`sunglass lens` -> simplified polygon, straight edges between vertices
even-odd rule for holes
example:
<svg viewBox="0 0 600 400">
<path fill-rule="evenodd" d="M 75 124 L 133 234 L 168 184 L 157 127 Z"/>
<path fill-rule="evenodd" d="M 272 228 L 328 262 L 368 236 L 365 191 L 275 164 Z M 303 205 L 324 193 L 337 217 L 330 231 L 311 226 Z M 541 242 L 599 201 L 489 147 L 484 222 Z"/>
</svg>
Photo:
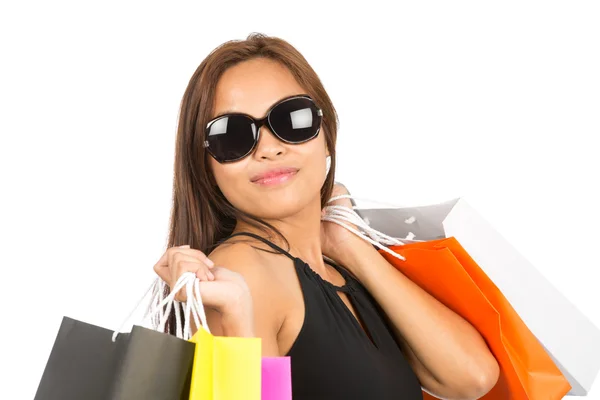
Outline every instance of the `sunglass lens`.
<svg viewBox="0 0 600 400">
<path fill-rule="evenodd" d="M 318 109 L 313 101 L 308 98 L 295 98 L 283 102 L 276 106 L 272 111 L 270 115 L 270 122 L 276 134 L 286 141 L 296 143 L 306 141 L 316 136 L 319 130 L 322 117 L 318 114 Z"/>
<path fill-rule="evenodd" d="M 208 127 L 207 132 L 208 149 L 215 158 L 220 162 L 233 161 L 241 158 L 248 154 L 255 145 L 257 132 L 256 126 L 251 119 L 243 116 L 226 116 L 216 120 Z"/>
</svg>

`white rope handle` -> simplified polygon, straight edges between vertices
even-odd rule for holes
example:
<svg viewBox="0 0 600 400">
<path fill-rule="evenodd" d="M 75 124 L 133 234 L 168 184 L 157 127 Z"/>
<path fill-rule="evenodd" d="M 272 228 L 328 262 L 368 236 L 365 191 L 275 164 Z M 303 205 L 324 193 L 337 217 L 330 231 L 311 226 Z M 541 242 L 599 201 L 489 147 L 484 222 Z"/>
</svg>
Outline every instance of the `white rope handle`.
<svg viewBox="0 0 600 400">
<path fill-rule="evenodd" d="M 153 295 L 149 303 L 149 307 L 146 310 L 143 319 L 147 318 L 150 313 L 152 313 L 164 298 L 164 294 L 165 284 L 161 279 L 158 278 L 154 280 Z M 155 329 L 159 323 L 152 318 L 151 320 L 152 328 Z"/>
<path fill-rule="evenodd" d="M 399 254 L 390 250 L 385 246 L 394 245 L 404 245 L 402 241 L 387 235 L 370 227 L 364 219 L 359 216 L 354 210 L 359 208 L 355 206 L 350 207 L 335 205 L 325 206 L 322 213 L 321 220 L 335 223 L 345 228 L 359 237 L 391 255 L 403 261 L 406 259 Z M 329 203 L 343 198 L 356 199 L 354 196 L 347 194 L 332 197 L 328 202 Z M 362 232 L 347 225 L 346 223 L 352 224 L 363 231 Z"/>
<path fill-rule="evenodd" d="M 118 334 L 128 322 L 134 313 L 138 310 L 141 303 L 143 299 L 147 296 L 150 291 L 154 292 L 154 296 L 151 301 L 151 305 L 156 297 L 156 292 L 160 292 L 161 288 L 159 286 L 159 279 L 156 279 L 151 285 L 135 306 L 130 313 L 123 321 L 117 330 L 113 334 L 112 339 L 114 343 Z M 146 313 L 145 317 L 148 314 Z M 162 296 L 162 294 L 159 295 Z"/>
<path fill-rule="evenodd" d="M 188 340 L 192 336 L 191 331 L 191 317 L 193 317 L 197 327 L 199 325 L 199 321 L 196 309 L 195 307 L 192 307 L 193 302 L 190 301 L 190 297 L 193 293 L 193 281 L 189 280 L 186 286 L 186 292 L 188 300 L 186 301 L 185 312 L 186 319 L 185 320 L 185 325 L 183 329 L 183 335 L 185 340 Z"/>
<path fill-rule="evenodd" d="M 195 304 L 197 308 L 201 322 L 201 326 L 210 334 L 210 330 L 208 324 L 204 306 L 202 300 L 200 289 L 199 281 L 197 278 L 194 282 L 195 298 L 193 295 L 191 299 L 195 299 L 196 303 Z"/>
<path fill-rule="evenodd" d="M 173 303 L 178 292 L 184 288 L 187 284 L 189 280 L 197 279 L 196 278 L 195 274 L 191 272 L 187 272 L 181 275 L 172 289 L 170 294 L 159 304 L 159 312 L 166 305 L 165 315 L 159 324 L 158 329 L 160 331 L 164 331 Z"/>
<path fill-rule="evenodd" d="M 198 329 L 204 329 L 210 333 L 200 292 L 199 279 L 191 272 L 187 272 L 181 276 L 168 296 L 164 298 L 164 293 L 165 283 L 159 278 L 156 279 L 136 306 L 119 328 L 119 329 L 113 332 L 112 340 L 115 341 L 123 327 L 139 307 L 141 300 L 147 296 L 150 291 L 153 291 L 153 296 L 150 302 L 149 310 L 146 311 L 144 318 L 149 316 L 152 322 L 158 313 L 159 324 L 153 324 L 152 329 L 160 331 L 164 331 L 167 322 L 171 314 L 171 310 L 174 308 L 176 320 L 176 337 L 186 340 L 191 338 L 191 318 L 193 318 Z M 176 294 L 185 287 L 188 300 L 184 303 L 185 307 L 185 326 L 182 326 L 180 306 L 183 304 L 175 299 Z"/>
<path fill-rule="evenodd" d="M 402 206 L 395 204 L 387 203 L 370 199 L 362 198 L 358 198 L 352 195 L 348 194 L 340 195 L 331 198 L 327 203 L 343 198 L 348 198 L 352 200 L 356 200 L 382 205 L 391 208 L 398 209 L 402 209 Z M 415 240 L 415 236 L 413 232 L 409 232 L 403 240 L 415 242 L 424 242 L 424 240 Z M 413 224 L 417 220 L 415 216 L 412 216 L 404 220 L 405 224 L 409 225 Z M 361 218 L 357 213 L 356 216 L 361 219 L 365 222 L 367 226 L 370 226 L 368 218 Z M 359 207 L 354 204 L 351 208 L 353 210 L 359 210 L 363 207 Z M 388 245 L 397 245 L 397 243 L 384 243 L 386 242 L 379 242 Z M 382 233 L 371 229 L 371 231 L 380 234 Z M 347 206 L 343 208 L 349 209 Z M 389 238 L 389 236 L 385 235 L 386 236 Z"/>
<path fill-rule="evenodd" d="M 170 315 L 171 310 L 176 293 L 185 285 L 184 275 L 178 281 L 173 291 L 165 298 L 163 298 L 164 288 L 164 283 L 161 278 L 156 278 L 150 287 L 132 311 L 117 330 L 113 332 L 112 341 L 116 341 L 117 336 L 134 313 L 138 309 L 141 302 L 148 294 L 150 291 L 154 291 L 154 295 L 150 302 L 150 311 L 146 313 L 144 318 L 149 317 L 152 321 L 159 313 L 159 322 L 157 326 L 153 324 L 152 328 L 155 330 L 163 330 Z M 163 309 L 166 304 L 167 306 L 166 310 Z"/>
<path fill-rule="evenodd" d="M 334 205 L 332 206 L 326 206 L 324 210 L 326 218 L 333 218 L 338 217 L 342 220 L 349 222 L 364 230 L 367 235 L 379 243 L 382 243 L 388 245 L 402 245 L 404 242 L 371 228 L 367 222 L 363 219 L 353 210 L 347 207 L 339 205 Z"/>
<path fill-rule="evenodd" d="M 184 338 L 183 335 L 184 337 L 183 331 L 181 325 L 181 317 L 180 302 L 176 301 L 174 301 L 175 314 L 176 318 L 176 337 L 180 338 Z"/>
<path fill-rule="evenodd" d="M 178 311 L 178 306 L 176 306 L 177 330 L 177 337 L 187 340 L 191 337 L 191 329 L 190 318 L 194 318 L 197 328 L 199 329 L 203 328 L 210 333 L 203 304 L 201 298 L 199 284 L 199 280 L 193 272 L 185 272 L 178 280 L 170 294 L 162 301 L 154 312 L 162 312 L 163 307 L 166 305 L 167 309 L 164 316 L 156 329 L 163 332 L 173 303 L 179 303 L 174 300 L 177 293 L 185 287 L 186 288 L 187 300 L 185 304 L 186 313 L 185 317 L 186 321 L 184 327 L 181 327 L 180 319 L 177 315 Z"/>
<path fill-rule="evenodd" d="M 183 339 L 188 340 L 192 337 L 191 326 L 191 317 L 193 317 L 197 329 L 204 329 L 209 333 L 210 333 L 204 307 L 202 302 L 202 298 L 200 292 L 200 282 L 198 278 L 188 280 L 186 287 L 187 294 L 186 309 L 186 321 L 183 334 Z"/>
</svg>

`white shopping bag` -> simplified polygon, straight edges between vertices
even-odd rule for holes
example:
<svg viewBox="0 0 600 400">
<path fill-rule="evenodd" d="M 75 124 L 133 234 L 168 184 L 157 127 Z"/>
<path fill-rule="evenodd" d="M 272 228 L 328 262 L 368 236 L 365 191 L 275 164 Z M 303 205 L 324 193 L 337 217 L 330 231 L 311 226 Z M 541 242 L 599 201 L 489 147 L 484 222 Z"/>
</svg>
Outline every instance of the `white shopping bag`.
<svg viewBox="0 0 600 400">
<path fill-rule="evenodd" d="M 398 239 L 431 240 L 454 236 L 501 291 L 543 346 L 572 386 L 569 395 L 583 396 L 587 394 L 600 369 L 600 330 L 588 319 L 529 262 L 481 216 L 462 199 L 456 199 L 440 204 L 420 207 L 375 209 L 359 208 L 354 209 L 371 228 Z"/>
</svg>

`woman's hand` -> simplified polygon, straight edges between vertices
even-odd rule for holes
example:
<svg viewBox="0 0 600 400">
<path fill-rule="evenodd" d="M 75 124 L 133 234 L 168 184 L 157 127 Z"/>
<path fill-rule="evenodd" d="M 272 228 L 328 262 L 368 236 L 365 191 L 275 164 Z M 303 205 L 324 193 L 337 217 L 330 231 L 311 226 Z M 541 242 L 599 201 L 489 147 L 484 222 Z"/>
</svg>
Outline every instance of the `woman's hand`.
<svg viewBox="0 0 600 400">
<path fill-rule="evenodd" d="M 193 272 L 200 281 L 210 281 L 214 280 L 214 276 L 211 270 L 215 265 L 205 254 L 198 250 L 191 249 L 189 245 L 173 247 L 166 250 L 162 256 L 154 266 L 154 270 L 161 279 L 166 282 L 169 287 L 173 288 L 180 277 L 187 272 Z M 182 290 L 174 296 L 177 301 L 186 302 L 186 292 Z"/>
<path fill-rule="evenodd" d="M 170 288 L 173 288 L 178 280 L 184 273 L 193 272 L 200 281 L 200 290 L 204 306 L 215 310 L 223 316 L 235 318 L 244 318 L 244 315 L 251 314 L 251 298 L 249 289 L 243 277 L 238 273 L 215 265 L 205 254 L 198 250 L 191 249 L 189 245 L 169 248 L 154 266 L 154 270 L 160 278 L 164 280 Z M 181 290 L 176 294 L 175 299 L 183 302 L 187 301 L 185 290 Z"/>
</svg>

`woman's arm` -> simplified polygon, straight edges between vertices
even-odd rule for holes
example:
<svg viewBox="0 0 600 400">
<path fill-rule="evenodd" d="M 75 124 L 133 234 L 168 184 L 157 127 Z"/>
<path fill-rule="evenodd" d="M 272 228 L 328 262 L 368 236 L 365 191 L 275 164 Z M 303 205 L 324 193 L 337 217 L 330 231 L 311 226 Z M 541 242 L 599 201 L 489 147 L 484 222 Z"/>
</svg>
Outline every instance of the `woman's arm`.
<svg viewBox="0 0 600 400">
<path fill-rule="evenodd" d="M 336 261 L 345 266 L 357 277 L 384 310 L 393 326 L 396 335 L 403 345 L 406 356 L 425 389 L 432 393 L 441 397 L 452 399 L 479 398 L 493 388 L 499 376 L 499 366 L 480 334 L 468 322 L 445 306 L 397 270 L 374 248 L 369 243 L 357 238 Z"/>
</svg>

